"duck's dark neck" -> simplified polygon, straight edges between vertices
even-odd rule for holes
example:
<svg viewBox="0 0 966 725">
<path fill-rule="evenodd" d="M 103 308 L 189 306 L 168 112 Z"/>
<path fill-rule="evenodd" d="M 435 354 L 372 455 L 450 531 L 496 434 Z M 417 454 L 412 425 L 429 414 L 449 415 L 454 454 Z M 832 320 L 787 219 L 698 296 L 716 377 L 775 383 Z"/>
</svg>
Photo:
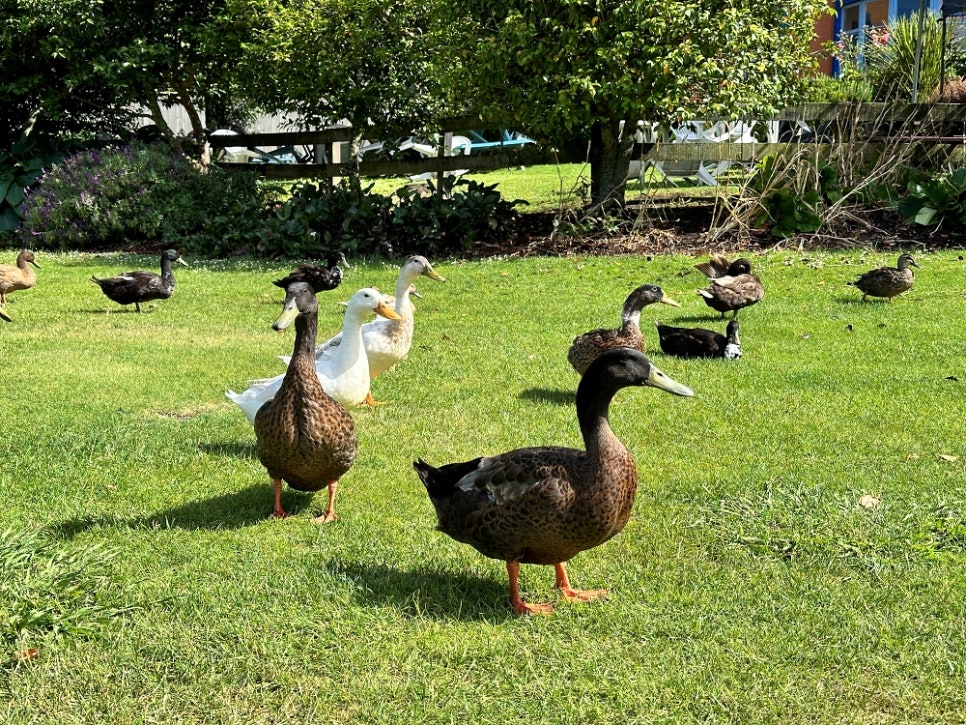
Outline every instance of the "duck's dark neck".
<svg viewBox="0 0 966 725">
<path fill-rule="evenodd" d="M 315 373 L 315 350 L 317 331 L 317 313 L 300 314 L 295 321 L 296 334 L 293 355 L 290 362 L 289 369 L 298 367 L 311 369 L 313 377 Z"/>
<path fill-rule="evenodd" d="M 172 262 L 165 254 L 161 259 L 161 275 L 163 280 L 170 285 L 174 285 L 174 278 L 172 270 Z"/>
<path fill-rule="evenodd" d="M 619 387 L 615 386 L 612 381 L 587 379 L 586 374 L 579 384 L 576 397 L 576 406 L 579 425 L 588 456 L 596 455 L 603 441 L 617 441 L 609 425 L 609 406 Z"/>
</svg>

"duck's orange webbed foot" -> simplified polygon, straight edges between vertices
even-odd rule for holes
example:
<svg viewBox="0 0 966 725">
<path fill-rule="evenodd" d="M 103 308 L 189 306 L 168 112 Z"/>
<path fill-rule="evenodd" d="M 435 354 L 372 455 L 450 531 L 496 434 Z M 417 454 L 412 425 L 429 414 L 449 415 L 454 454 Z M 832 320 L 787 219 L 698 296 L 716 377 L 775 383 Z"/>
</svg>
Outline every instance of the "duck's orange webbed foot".
<svg viewBox="0 0 966 725">
<path fill-rule="evenodd" d="M 283 508 L 281 502 L 281 497 L 282 483 L 281 479 L 273 479 L 274 495 L 274 501 L 273 516 L 274 518 L 283 519 L 288 517 L 287 513 Z"/>
<path fill-rule="evenodd" d="M 373 407 L 386 404 L 386 401 L 377 401 L 373 399 L 371 392 L 368 392 L 364 401 L 363 400 L 364 404 L 368 406 Z"/>
<path fill-rule="evenodd" d="M 573 602 L 586 602 L 607 596 L 609 592 L 605 589 L 591 590 L 576 590 L 571 587 L 563 564 L 558 562 L 555 566 L 556 579 L 555 582 L 555 587 L 559 589 L 565 600 Z"/>
<path fill-rule="evenodd" d="M 507 561 L 506 565 L 508 573 L 510 590 L 509 595 L 509 600 L 515 614 L 519 616 L 536 615 L 548 615 L 552 613 L 553 607 L 552 603 L 531 604 L 525 603 L 519 593 L 518 583 L 519 571 L 519 562 L 515 561 Z"/>
<path fill-rule="evenodd" d="M 337 486 L 337 481 L 332 481 L 328 487 L 328 506 L 324 513 L 313 518 L 313 523 L 322 524 L 333 522 L 339 519 L 335 512 L 335 508 L 334 504 Z"/>
</svg>

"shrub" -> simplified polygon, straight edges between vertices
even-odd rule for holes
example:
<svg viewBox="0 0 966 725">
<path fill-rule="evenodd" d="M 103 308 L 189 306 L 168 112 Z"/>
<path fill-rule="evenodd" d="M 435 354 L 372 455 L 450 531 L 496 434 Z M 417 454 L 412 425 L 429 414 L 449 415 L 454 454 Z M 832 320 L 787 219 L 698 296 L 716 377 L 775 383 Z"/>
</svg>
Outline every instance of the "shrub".
<svg viewBox="0 0 966 725">
<path fill-rule="evenodd" d="M 177 245 L 186 236 L 203 229 L 212 217 L 225 214 L 241 198 L 258 198 L 257 186 L 249 176 L 216 169 L 206 172 L 164 145 L 133 145 L 83 151 L 67 156 L 42 176 L 37 187 L 29 191 L 23 205 L 23 221 L 17 233 L 23 246 L 61 250 L 76 249 L 118 248 L 141 242 L 160 242 Z"/>
<path fill-rule="evenodd" d="M 918 14 L 896 18 L 884 29 L 868 29 L 863 51 L 864 63 L 867 78 L 875 92 L 875 100 L 884 101 L 896 100 L 911 101 L 916 50 L 920 37 Z M 921 38 L 921 59 L 918 78 L 918 100 L 926 100 L 940 85 L 942 55 L 945 50 L 947 57 L 947 69 L 955 68 L 963 54 L 965 42 L 954 33 L 947 33 L 945 49 L 942 44 L 941 26 L 935 14 L 929 12 L 923 24 Z"/>
<path fill-rule="evenodd" d="M 907 193 L 898 201 L 898 210 L 907 219 L 921 225 L 944 224 L 954 227 L 962 227 L 966 222 L 966 168 L 958 168 L 929 178 L 910 182 L 907 188 Z"/>
<path fill-rule="evenodd" d="M 454 250 L 469 251 L 475 244 L 505 237 L 516 216 L 515 205 L 527 203 L 522 200 L 507 201 L 503 199 L 495 184 L 488 186 L 476 181 L 447 176 L 444 180 L 445 197 L 441 198 L 435 193 L 424 196 L 413 188 L 403 194 L 392 218 L 398 246 L 409 249 L 417 246 L 430 253 Z M 430 182 L 429 189 L 435 192 L 435 187 Z"/>
<path fill-rule="evenodd" d="M 474 244 L 505 236 L 516 216 L 515 205 L 526 202 L 504 200 L 494 185 L 487 186 L 478 182 L 449 177 L 445 180 L 447 197 L 441 199 L 435 192 L 424 196 L 416 186 L 402 192 L 396 200 L 372 191 L 372 185 L 364 188 L 358 178 L 346 178 L 336 186 L 312 182 L 303 183 L 293 188 L 290 196 L 263 224 L 246 238 L 227 243 L 225 235 L 213 234 L 211 228 L 198 243 L 214 256 L 232 251 L 245 251 L 264 256 L 280 256 L 298 258 L 324 258 L 337 249 L 348 254 L 437 253 L 453 250 L 469 250 Z M 430 193 L 437 190 L 429 183 Z"/>
</svg>

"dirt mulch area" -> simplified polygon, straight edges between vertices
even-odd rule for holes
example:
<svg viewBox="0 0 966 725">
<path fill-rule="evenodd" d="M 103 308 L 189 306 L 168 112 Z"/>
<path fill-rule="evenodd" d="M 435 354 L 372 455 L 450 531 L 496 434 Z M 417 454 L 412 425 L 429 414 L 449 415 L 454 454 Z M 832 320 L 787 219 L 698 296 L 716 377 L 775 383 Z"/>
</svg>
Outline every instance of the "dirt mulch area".
<svg viewBox="0 0 966 725">
<path fill-rule="evenodd" d="M 861 210 L 842 214 L 832 224 L 816 233 L 795 235 L 785 238 L 773 237 L 768 231 L 732 228 L 719 232 L 726 217 L 709 202 L 650 207 L 645 214 L 636 214 L 630 209 L 630 221 L 624 230 L 601 232 L 583 230 L 575 235 L 560 232 L 567 224 L 557 225 L 556 213 L 525 213 L 520 216 L 515 235 L 501 243 L 480 245 L 467 255 L 476 258 L 496 255 L 517 257 L 634 254 L 652 255 L 671 254 L 700 255 L 715 252 L 726 254 L 740 251 L 778 249 L 915 249 L 962 248 L 966 245 L 966 232 L 910 224 L 894 210 Z"/>
</svg>

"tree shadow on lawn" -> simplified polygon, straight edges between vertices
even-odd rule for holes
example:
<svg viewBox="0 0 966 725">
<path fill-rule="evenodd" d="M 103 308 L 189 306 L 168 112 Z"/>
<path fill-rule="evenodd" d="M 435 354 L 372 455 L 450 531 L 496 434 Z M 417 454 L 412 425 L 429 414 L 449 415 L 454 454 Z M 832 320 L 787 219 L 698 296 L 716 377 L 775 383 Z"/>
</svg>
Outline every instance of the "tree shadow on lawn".
<svg viewBox="0 0 966 725">
<path fill-rule="evenodd" d="M 251 526 L 267 520 L 272 515 L 273 497 L 271 484 L 267 479 L 264 483 L 252 485 L 239 491 L 193 501 L 152 514 L 127 518 L 115 514 L 91 515 L 69 519 L 50 525 L 49 530 L 62 538 L 71 538 L 90 529 L 110 527 L 157 530 L 169 529 L 200 530 L 236 529 Z M 293 515 L 312 504 L 313 493 L 302 493 L 285 487 L 283 491 L 282 502 L 286 510 Z"/>
<path fill-rule="evenodd" d="M 439 620 L 482 621 L 500 622 L 516 618 L 508 601 L 508 585 L 506 581 L 499 581 L 449 569 L 443 570 L 424 564 L 408 571 L 388 565 L 368 562 L 333 560 L 324 565 L 335 578 L 346 581 L 350 586 L 353 597 L 363 606 L 389 606 L 410 617 L 427 617 Z"/>
</svg>

